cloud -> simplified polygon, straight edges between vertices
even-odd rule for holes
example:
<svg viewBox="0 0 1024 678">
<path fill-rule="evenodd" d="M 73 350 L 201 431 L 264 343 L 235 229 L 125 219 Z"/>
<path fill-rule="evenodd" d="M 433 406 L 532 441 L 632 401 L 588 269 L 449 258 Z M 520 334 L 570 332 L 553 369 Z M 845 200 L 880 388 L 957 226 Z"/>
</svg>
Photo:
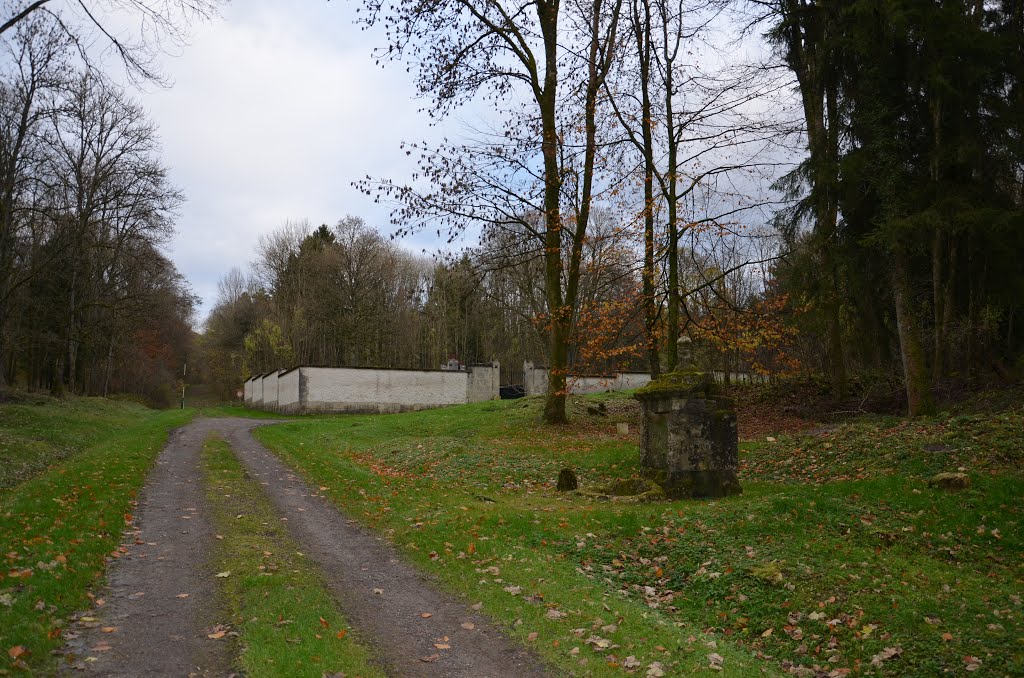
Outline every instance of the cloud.
<svg viewBox="0 0 1024 678">
<path fill-rule="evenodd" d="M 252 258 L 259 235 L 279 227 L 285 220 L 307 218 L 314 223 L 332 223 L 350 212 L 387 231 L 387 210 L 351 187 L 351 182 L 366 175 L 400 177 L 410 174 L 411 162 L 399 148 L 399 140 L 437 137 L 424 115 L 417 113 L 412 81 L 402 68 L 378 68 L 371 55 L 373 37 L 351 25 L 352 9 L 338 3 L 246 3 L 228 5 L 224 18 L 198 28 L 191 45 L 164 66 L 175 86 L 139 95 L 159 127 L 172 179 L 188 196 L 178 221 L 178 234 L 168 248 L 173 259 L 204 300 L 204 314 L 215 299 L 217 279 L 232 266 L 244 267 Z"/>
</svg>

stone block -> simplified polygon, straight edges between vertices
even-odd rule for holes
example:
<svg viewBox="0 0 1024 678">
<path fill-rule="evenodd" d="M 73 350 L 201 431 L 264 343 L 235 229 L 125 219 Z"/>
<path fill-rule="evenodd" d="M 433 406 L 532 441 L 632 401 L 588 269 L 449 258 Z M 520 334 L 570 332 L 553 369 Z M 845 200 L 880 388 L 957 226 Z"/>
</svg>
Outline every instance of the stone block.
<svg viewBox="0 0 1024 678">
<path fill-rule="evenodd" d="M 641 470 L 643 475 L 661 486 L 669 498 L 713 498 L 739 494 L 741 489 L 738 479 L 738 441 L 735 412 L 732 400 L 720 394 L 716 386 L 700 372 L 672 373 L 639 390 L 634 397 L 640 401 L 643 411 L 640 438 Z"/>
</svg>

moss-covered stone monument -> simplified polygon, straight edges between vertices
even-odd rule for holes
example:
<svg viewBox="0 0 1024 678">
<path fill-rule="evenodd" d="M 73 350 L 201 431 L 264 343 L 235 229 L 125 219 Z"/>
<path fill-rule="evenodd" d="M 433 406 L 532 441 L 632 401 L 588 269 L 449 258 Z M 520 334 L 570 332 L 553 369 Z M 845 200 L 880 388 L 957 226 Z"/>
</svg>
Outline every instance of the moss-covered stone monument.
<svg viewBox="0 0 1024 678">
<path fill-rule="evenodd" d="M 640 441 L 641 471 L 644 476 L 661 486 L 669 498 L 713 498 L 738 494 L 742 491 L 738 481 L 738 442 L 734 404 L 730 398 L 723 396 L 711 376 L 697 369 L 692 363 L 689 349 L 681 352 L 681 369 L 665 375 L 636 392 L 635 397 L 641 404 L 643 411 Z"/>
</svg>

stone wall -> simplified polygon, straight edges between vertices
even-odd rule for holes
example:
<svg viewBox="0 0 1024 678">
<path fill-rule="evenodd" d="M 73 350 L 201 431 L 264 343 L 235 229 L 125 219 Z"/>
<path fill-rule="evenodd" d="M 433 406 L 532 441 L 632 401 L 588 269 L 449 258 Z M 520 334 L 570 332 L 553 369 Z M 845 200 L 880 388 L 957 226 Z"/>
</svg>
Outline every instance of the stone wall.
<svg viewBox="0 0 1024 678">
<path fill-rule="evenodd" d="M 386 413 L 416 410 L 495 399 L 499 396 L 500 368 L 496 363 L 473 366 L 465 370 L 412 370 L 357 368 L 299 367 L 256 377 L 251 380 L 253 397 L 246 402 L 252 407 L 287 413 Z"/>
<path fill-rule="evenodd" d="M 468 390 L 468 373 L 463 371 L 429 371 L 302 367 L 303 389 L 300 395 L 303 412 L 395 412 L 466 403 Z"/>
<path fill-rule="evenodd" d="M 569 393 L 577 395 L 634 389 L 645 385 L 650 382 L 650 375 L 642 373 L 622 373 L 608 376 L 568 376 Z"/>
<path fill-rule="evenodd" d="M 568 375 L 567 381 L 570 394 L 577 395 L 614 391 L 633 390 L 647 385 L 651 381 L 649 373 L 637 372 L 629 372 L 610 375 Z M 527 396 L 547 394 L 548 368 L 534 366 L 532 362 L 524 362 L 524 388 Z M 765 375 L 743 372 L 731 372 L 728 377 L 731 384 L 748 383 L 769 383 L 770 377 Z M 725 384 L 725 373 L 721 371 L 711 373 L 715 382 Z"/>
<path fill-rule="evenodd" d="M 548 378 L 548 372 L 547 368 L 540 366 L 536 366 L 531 362 L 524 362 L 524 388 L 526 396 L 537 395 L 542 395 L 547 392 Z"/>
<path fill-rule="evenodd" d="M 627 373 L 620 373 L 618 376 L 618 390 L 630 390 L 642 387 L 650 383 L 651 378 L 649 373 L 641 372 L 631 372 Z"/>
<path fill-rule="evenodd" d="M 466 402 L 480 402 L 494 399 L 499 393 L 500 383 L 500 369 L 498 361 L 487 364 L 479 364 L 470 366 L 467 373 L 467 389 Z"/>
<path fill-rule="evenodd" d="M 613 391 L 628 390 L 642 387 L 651 381 L 648 373 L 619 373 L 611 375 L 568 375 L 567 382 L 569 393 L 576 395 Z M 546 394 L 548 382 L 548 368 L 534 366 L 532 362 L 524 362 L 524 387 L 527 396 Z"/>
<path fill-rule="evenodd" d="M 294 368 L 290 370 L 281 372 L 278 376 L 278 392 L 277 411 L 284 413 L 299 413 L 300 406 L 301 368 Z"/>
<path fill-rule="evenodd" d="M 278 403 L 278 379 L 279 371 L 275 370 L 262 376 L 262 407 L 264 410 L 277 411 Z"/>
<path fill-rule="evenodd" d="M 262 408 L 263 404 L 263 383 L 262 379 L 263 375 L 258 375 L 253 378 L 252 397 L 252 402 L 251 406 L 255 408 Z"/>
</svg>

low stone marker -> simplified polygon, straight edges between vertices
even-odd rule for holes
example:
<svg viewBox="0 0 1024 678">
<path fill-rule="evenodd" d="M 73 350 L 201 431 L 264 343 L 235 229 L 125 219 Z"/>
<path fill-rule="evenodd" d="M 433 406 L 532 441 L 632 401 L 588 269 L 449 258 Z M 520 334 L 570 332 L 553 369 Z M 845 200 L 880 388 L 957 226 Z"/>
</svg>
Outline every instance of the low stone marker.
<svg viewBox="0 0 1024 678">
<path fill-rule="evenodd" d="M 723 396 L 710 377 L 692 367 L 668 374 L 637 391 L 634 397 L 641 403 L 643 413 L 640 439 L 641 471 L 644 476 L 661 486 L 669 499 L 722 497 L 742 493 L 738 478 L 738 441 L 734 405 L 731 399 Z"/>
<path fill-rule="evenodd" d="M 560 471 L 557 483 L 557 490 L 561 492 L 577 490 L 578 486 L 578 481 L 575 472 L 569 468 L 564 468 Z"/>
</svg>

